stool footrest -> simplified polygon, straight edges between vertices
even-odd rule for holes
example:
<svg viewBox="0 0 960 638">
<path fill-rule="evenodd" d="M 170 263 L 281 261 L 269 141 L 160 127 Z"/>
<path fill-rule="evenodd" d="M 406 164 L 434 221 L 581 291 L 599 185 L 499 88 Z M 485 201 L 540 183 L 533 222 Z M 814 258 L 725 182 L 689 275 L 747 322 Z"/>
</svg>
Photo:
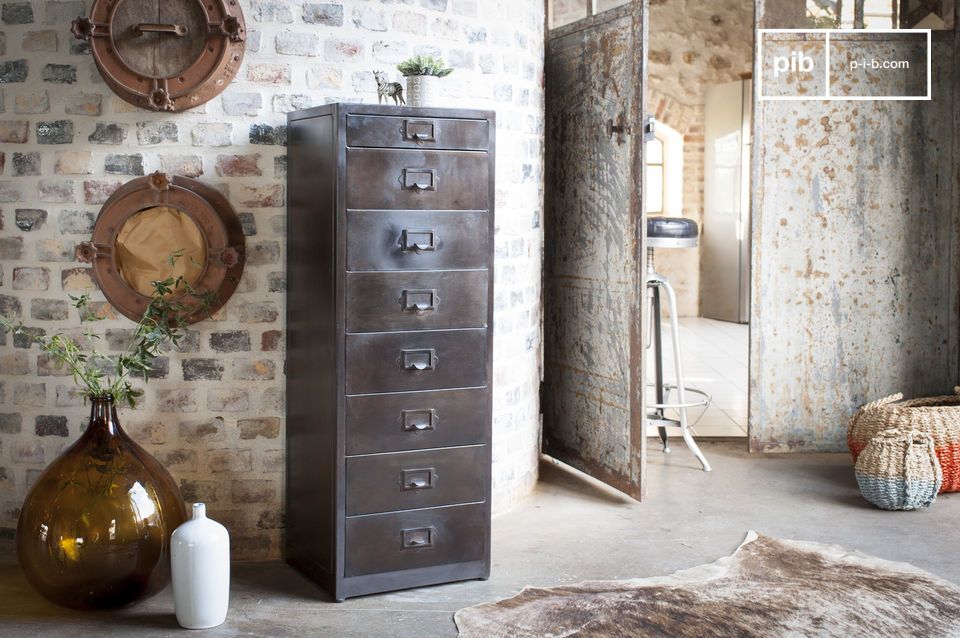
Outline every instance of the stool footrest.
<svg viewBox="0 0 960 638">
<path fill-rule="evenodd" d="M 682 403 L 647 403 L 647 408 L 662 409 L 682 409 L 700 407 L 708 407 L 712 402 L 712 397 L 708 392 L 694 388 L 685 386 L 684 393 L 692 393 L 704 398 L 694 401 L 686 401 Z M 670 384 L 663 385 L 667 391 L 676 389 L 676 385 Z M 648 384 L 648 387 L 655 387 L 655 384 Z"/>
</svg>

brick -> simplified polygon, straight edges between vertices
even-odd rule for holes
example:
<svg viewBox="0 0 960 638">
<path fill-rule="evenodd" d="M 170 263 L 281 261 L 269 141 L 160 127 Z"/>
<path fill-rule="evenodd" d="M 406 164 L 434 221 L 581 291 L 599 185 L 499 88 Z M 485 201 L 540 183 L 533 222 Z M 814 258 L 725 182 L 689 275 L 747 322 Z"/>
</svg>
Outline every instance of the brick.
<svg viewBox="0 0 960 638">
<path fill-rule="evenodd" d="M 69 120 L 50 121 L 38 122 L 36 126 L 36 140 L 38 144 L 49 145 L 69 144 L 73 142 L 74 132 L 73 122 Z"/>
<path fill-rule="evenodd" d="M 144 145 L 157 145 L 166 142 L 177 142 L 179 138 L 179 131 L 178 126 L 175 122 L 169 121 L 148 121 L 148 122 L 137 122 L 137 136 L 139 144 Z"/>
<path fill-rule="evenodd" d="M 29 373 L 29 362 L 27 353 L 23 351 L 18 351 L 10 354 L 0 356 L 0 374 L 19 375 L 25 375 Z"/>
<path fill-rule="evenodd" d="M 21 231 L 28 232 L 39 229 L 44 226 L 47 219 L 47 211 L 40 209 L 15 209 L 15 224 Z"/>
<path fill-rule="evenodd" d="M 329 61 L 334 62 L 348 62 L 355 61 L 364 57 L 365 53 L 365 48 L 363 42 L 359 40 L 334 38 L 329 38 L 324 44 L 324 58 Z"/>
<path fill-rule="evenodd" d="M 447 11 L 447 0 L 419 0 L 420 6 L 426 9 L 443 12 Z"/>
<path fill-rule="evenodd" d="M 249 303 L 235 306 L 235 311 L 237 319 L 243 323 L 269 323 L 277 320 L 279 314 L 273 302 L 261 302 L 257 303 Z"/>
<path fill-rule="evenodd" d="M 49 273 L 49 269 L 42 267 L 19 267 L 14 269 L 13 274 L 13 286 L 14 290 L 43 291 L 48 290 L 50 281 Z"/>
<path fill-rule="evenodd" d="M 308 68 L 306 78 L 308 88 L 316 90 L 331 89 L 339 89 L 342 85 L 342 71 L 329 65 L 322 65 Z"/>
<path fill-rule="evenodd" d="M 39 261 L 54 262 L 73 262 L 75 258 L 76 242 L 71 240 L 49 239 L 37 241 L 37 257 Z"/>
<path fill-rule="evenodd" d="M 16 434 L 20 432 L 22 428 L 22 415 L 19 413 L 4 413 L 0 415 L 0 433 L 7 434 Z"/>
<path fill-rule="evenodd" d="M 271 380 L 275 378 L 276 374 L 276 366 L 273 361 L 264 359 L 258 360 L 240 359 L 232 361 L 231 370 L 231 377 L 235 380 Z"/>
<path fill-rule="evenodd" d="M 268 22 L 291 23 L 293 20 L 293 15 L 289 5 L 281 0 L 252 0 L 250 8 L 254 20 L 258 22 Z"/>
<path fill-rule="evenodd" d="M 169 358 L 164 356 L 158 356 L 151 360 L 147 374 L 148 379 L 166 379 L 169 375 Z"/>
<path fill-rule="evenodd" d="M 21 47 L 24 51 L 33 52 L 56 52 L 58 48 L 58 35 L 56 30 L 46 29 L 48 30 L 29 31 L 22 36 Z"/>
<path fill-rule="evenodd" d="M 172 450 L 159 450 L 153 453 L 164 467 L 175 472 L 179 471 L 186 472 L 196 472 L 198 467 L 197 453 L 192 450 L 178 449 Z M 204 467 L 205 471 L 209 469 Z"/>
<path fill-rule="evenodd" d="M 378 41 L 373 43 L 372 50 L 372 56 L 374 60 L 393 65 L 397 64 L 408 57 L 408 49 L 406 44 L 402 42 L 396 42 Z"/>
<path fill-rule="evenodd" d="M 285 113 L 305 109 L 310 107 L 314 104 L 310 96 L 302 94 L 284 94 L 274 96 L 272 101 L 274 113 Z"/>
<path fill-rule="evenodd" d="M 19 319 L 22 315 L 22 308 L 20 300 L 16 297 L 9 295 L 0 294 L 0 314 L 8 319 Z"/>
<path fill-rule="evenodd" d="M 250 440 L 259 438 L 270 439 L 278 439 L 280 432 L 280 419 L 276 417 L 263 417 L 265 418 L 243 419 L 238 420 L 238 425 L 241 440 Z"/>
<path fill-rule="evenodd" d="M 72 84 L 77 82 L 77 73 L 76 66 L 71 64 L 47 64 L 42 68 L 41 77 L 44 82 L 59 84 Z"/>
<path fill-rule="evenodd" d="M 388 27 L 388 23 L 385 11 L 375 7 L 367 6 L 355 8 L 353 14 L 353 22 L 356 27 L 367 30 L 380 32 L 387 31 Z"/>
<path fill-rule="evenodd" d="M 187 502 L 201 502 L 210 503 L 217 502 L 218 498 L 218 482 L 209 480 L 193 480 L 183 479 L 180 483 L 180 489 L 182 498 Z"/>
<path fill-rule="evenodd" d="M 205 466 L 208 471 L 215 474 L 222 473 L 240 474 L 252 472 L 253 468 L 252 457 L 252 452 L 247 449 L 242 450 L 230 449 L 223 449 L 219 450 L 209 450 L 206 454 L 206 462 Z"/>
<path fill-rule="evenodd" d="M 228 123 L 202 123 L 193 127 L 191 134 L 192 144 L 195 146 L 212 146 L 216 147 L 229 146 L 232 140 L 232 124 Z"/>
<path fill-rule="evenodd" d="M 29 136 L 29 121 L 23 120 L 2 120 L 0 123 L 0 143 L 18 144 L 27 143 Z"/>
<path fill-rule="evenodd" d="M 67 203 L 75 201 L 74 181 L 66 180 L 56 180 L 44 179 L 39 182 L 38 186 L 38 190 L 40 201 L 48 203 Z"/>
<path fill-rule="evenodd" d="M 66 268 L 61 271 L 61 287 L 66 292 L 81 292 L 96 290 L 96 285 L 93 280 L 91 269 L 84 267 L 77 267 L 73 268 Z"/>
<path fill-rule="evenodd" d="M 257 528 L 266 530 L 281 529 L 285 528 L 285 517 L 282 511 L 278 510 L 271 510 L 260 513 L 257 522 Z"/>
<path fill-rule="evenodd" d="M 13 386 L 13 404 L 17 406 L 28 407 L 43 407 L 46 401 L 46 385 L 43 383 L 20 383 Z M 37 434 L 42 436 L 50 434 L 41 434 L 38 428 Z M 46 417 L 37 417 L 38 423 L 40 419 Z"/>
<path fill-rule="evenodd" d="M 200 339 L 200 335 L 199 331 L 193 330 L 188 330 L 182 336 L 176 345 L 173 346 L 173 350 L 179 353 L 194 353 L 199 351 Z"/>
<path fill-rule="evenodd" d="M 16 202 L 23 199 L 23 193 L 20 182 L 5 181 L 0 183 L 0 202 Z"/>
<path fill-rule="evenodd" d="M 281 235 L 286 235 L 286 215 L 277 215 L 270 218 L 270 223 L 272 231 L 276 234 Z"/>
<path fill-rule="evenodd" d="M 281 184 L 271 184 L 259 186 L 250 186 L 242 183 L 239 188 L 237 199 L 241 205 L 249 207 L 260 208 L 282 207 L 285 205 L 284 192 L 284 186 Z"/>
<path fill-rule="evenodd" d="M 182 368 L 183 378 L 185 381 L 206 380 L 221 380 L 223 376 L 224 366 L 218 359 L 206 358 L 200 359 L 186 359 L 182 361 Z"/>
<path fill-rule="evenodd" d="M 261 351 L 277 351 L 281 349 L 283 345 L 283 332 L 280 330 L 267 330 L 262 333 L 261 338 Z"/>
<path fill-rule="evenodd" d="M 157 390 L 156 395 L 157 400 L 156 409 L 161 412 L 168 412 L 185 413 L 196 412 L 198 408 L 196 394 L 196 390 L 190 388 L 185 389 L 163 389 Z"/>
<path fill-rule="evenodd" d="M 303 5 L 302 18 L 305 23 L 339 27 L 343 25 L 343 7 L 341 4 L 329 3 L 306 3 Z"/>
<path fill-rule="evenodd" d="M 284 32 L 277 35 L 275 42 L 276 53 L 283 55 L 289 55 L 307 57 L 315 57 L 320 55 L 321 51 L 319 35 L 315 33 L 299 32 Z"/>
<path fill-rule="evenodd" d="M 106 342 L 108 350 L 115 351 L 122 351 L 127 349 L 132 341 L 135 333 L 134 329 L 130 328 L 124 328 L 120 329 L 114 328 L 108 328 L 104 334 L 104 341 Z"/>
<path fill-rule="evenodd" d="M 195 178 L 204 175 L 201 156 L 195 155 L 161 155 L 160 160 L 163 171 L 174 174 Z"/>
<path fill-rule="evenodd" d="M 167 442 L 166 427 L 162 422 L 156 421 L 144 421 L 134 420 L 130 418 L 124 417 L 123 426 L 127 433 L 138 442 L 146 442 L 156 445 L 161 445 Z"/>
<path fill-rule="evenodd" d="M 37 436 L 53 436 L 66 437 L 69 435 L 67 417 L 54 415 L 38 415 L 35 421 L 35 432 Z"/>
<path fill-rule="evenodd" d="M 210 334 L 209 341 L 209 345 L 212 350 L 219 352 L 242 352 L 251 350 L 251 342 L 249 332 L 244 330 L 233 330 L 229 331 L 217 331 Z"/>
<path fill-rule="evenodd" d="M 230 535 L 231 547 L 231 552 L 240 555 L 246 556 L 252 559 L 262 560 L 268 558 L 271 554 L 271 542 L 269 536 L 262 534 L 254 535 Z"/>
<path fill-rule="evenodd" d="M 81 316 L 81 323 L 88 322 L 92 322 L 100 320 L 114 320 L 119 319 L 119 315 L 109 302 L 103 301 L 93 301 L 88 303 L 86 312 Z"/>
<path fill-rule="evenodd" d="M 268 503 L 276 500 L 278 495 L 278 485 L 275 480 L 267 479 L 238 479 L 231 482 L 231 494 L 232 500 L 236 503 Z"/>
<path fill-rule="evenodd" d="M 249 141 L 251 144 L 274 145 L 286 145 L 287 129 L 284 125 L 273 126 L 264 124 L 254 124 L 250 126 L 249 135 Z"/>
<path fill-rule="evenodd" d="M 98 122 L 93 133 L 88 137 L 88 141 L 96 144 L 119 145 L 126 139 L 127 133 L 127 124 L 106 123 Z"/>
<path fill-rule="evenodd" d="M 285 178 L 287 174 L 287 156 L 285 155 L 274 157 L 274 178 Z"/>
<path fill-rule="evenodd" d="M 34 15 L 32 7 L 29 2 L 13 2 L 9 3 L 3 3 L 0 13 L 0 18 L 4 24 L 11 25 L 16 25 L 29 24 L 34 22 Z"/>
<path fill-rule="evenodd" d="M 248 65 L 247 72 L 247 79 L 252 82 L 263 84 L 290 84 L 291 78 L 291 71 L 290 66 L 285 64 L 263 63 L 256 63 Z"/>
<path fill-rule="evenodd" d="M 54 359 L 48 354 L 43 353 L 38 355 L 37 360 L 37 376 L 42 377 L 67 377 L 72 374 L 68 367 L 58 360 Z"/>
<path fill-rule="evenodd" d="M 246 254 L 246 264 L 254 266 L 277 264 L 280 258 L 280 243 L 277 241 L 269 240 L 248 244 Z"/>
<path fill-rule="evenodd" d="M 253 116 L 258 115 L 263 105 L 263 98 L 261 94 L 256 92 L 235 93 L 227 92 L 222 95 L 222 106 L 225 114 L 234 116 L 241 115 Z"/>
<path fill-rule="evenodd" d="M 247 212 L 238 213 L 238 218 L 241 224 L 244 236 L 255 236 L 257 233 L 257 229 L 255 216 L 251 213 Z"/>
<path fill-rule="evenodd" d="M 11 457 L 15 462 L 25 464 L 39 464 L 41 465 L 45 463 L 45 456 L 43 448 L 39 441 L 15 441 L 11 447 Z"/>
<path fill-rule="evenodd" d="M 66 175 L 90 175 L 93 171 L 93 154 L 87 151 L 58 151 L 55 155 L 54 173 Z"/>
<path fill-rule="evenodd" d="M 26 59 L 13 60 L 0 62 L 0 84 L 9 83 L 20 83 L 25 82 L 28 74 L 28 65 Z"/>
<path fill-rule="evenodd" d="M 138 153 L 133 154 L 109 154 L 105 159 L 104 171 L 108 174 L 129 175 L 139 176 L 144 175 L 143 155 Z"/>
<path fill-rule="evenodd" d="M 190 421 L 186 421 L 179 423 L 179 438 L 188 443 L 223 441 L 225 437 L 225 425 L 223 417 L 215 417 L 210 419 Z"/>
<path fill-rule="evenodd" d="M 18 114 L 38 114 L 47 113 L 50 108 L 49 96 L 47 91 L 43 91 L 18 93 L 15 97 L 14 104 L 14 112 Z"/>
<path fill-rule="evenodd" d="M 207 408 L 213 411 L 236 412 L 244 412 L 248 410 L 250 405 L 249 395 L 246 389 L 238 388 L 223 388 L 217 387 L 208 389 L 207 400 Z"/>
<path fill-rule="evenodd" d="M 33 152 L 29 153 L 23 153 L 17 152 L 12 155 L 11 162 L 12 174 L 15 176 L 36 176 L 41 174 L 42 170 L 40 153 Z"/>
<path fill-rule="evenodd" d="M 120 187 L 122 183 L 118 181 L 96 180 L 87 180 L 83 181 L 84 199 L 85 204 L 103 204 L 116 189 Z"/>
<path fill-rule="evenodd" d="M 215 168 L 217 176 L 239 177 L 248 176 L 261 176 L 262 172 L 258 165 L 260 158 L 260 154 L 253 154 L 237 155 L 218 155 Z"/>
<path fill-rule="evenodd" d="M 59 231 L 63 234 L 82 234 L 84 235 L 92 233 L 96 217 L 92 212 L 84 210 L 64 210 L 59 213 L 58 220 L 58 225 Z"/>
<path fill-rule="evenodd" d="M 65 113 L 73 115 L 100 116 L 102 112 L 102 103 L 103 97 L 99 94 L 85 94 L 81 93 L 67 97 L 64 101 Z"/>
<path fill-rule="evenodd" d="M 69 304 L 65 301 L 57 299 L 32 299 L 31 305 L 30 315 L 32 319 L 44 321 L 64 321 L 68 319 L 69 315 Z"/>
<path fill-rule="evenodd" d="M 286 289 L 286 274 L 283 272 L 268 273 L 268 288 L 269 292 L 284 292 Z"/>
<path fill-rule="evenodd" d="M 34 338 L 44 336 L 47 332 L 41 328 L 24 326 L 19 334 L 13 335 L 13 345 L 15 348 L 30 349 L 34 344 Z"/>
<path fill-rule="evenodd" d="M 260 464 L 265 472 L 282 472 L 285 468 L 285 456 L 283 450 L 268 450 L 260 453 L 259 456 Z"/>
</svg>

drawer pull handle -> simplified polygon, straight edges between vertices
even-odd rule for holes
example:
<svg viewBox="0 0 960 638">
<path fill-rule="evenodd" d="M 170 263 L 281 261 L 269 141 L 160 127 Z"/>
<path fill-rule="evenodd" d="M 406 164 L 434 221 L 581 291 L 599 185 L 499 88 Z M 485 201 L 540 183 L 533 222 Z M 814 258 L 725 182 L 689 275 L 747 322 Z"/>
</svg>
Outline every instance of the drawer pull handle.
<svg viewBox="0 0 960 638">
<path fill-rule="evenodd" d="M 433 489 L 435 485 L 436 474 L 434 468 L 425 468 L 421 469 L 412 469 L 402 470 L 400 478 L 401 486 L 401 491 L 416 491 L 429 489 Z"/>
<path fill-rule="evenodd" d="M 437 176 L 435 169 L 417 168 L 418 169 L 404 168 L 400 180 L 403 188 L 418 192 L 427 191 L 436 191 Z"/>
<path fill-rule="evenodd" d="M 427 141 L 436 141 L 436 125 L 433 121 L 423 120 L 404 120 L 403 133 L 404 139 L 418 142 Z"/>
<path fill-rule="evenodd" d="M 418 371 L 431 370 L 435 369 L 438 358 L 434 349 L 425 349 L 423 350 L 405 350 L 401 351 L 400 363 L 402 368 L 409 371 Z"/>
<path fill-rule="evenodd" d="M 433 547 L 436 536 L 436 530 L 432 527 L 407 529 L 401 531 L 401 545 L 402 549 L 428 548 Z"/>
<path fill-rule="evenodd" d="M 417 432 L 430 430 L 434 430 L 438 420 L 435 409 L 423 409 L 419 410 L 401 410 L 401 417 L 402 431 L 409 432 Z"/>
<path fill-rule="evenodd" d="M 438 250 L 438 239 L 435 230 L 424 230 L 406 229 L 402 231 L 399 243 L 402 251 L 407 252 L 411 251 L 416 252 L 434 251 Z"/>
<path fill-rule="evenodd" d="M 422 314 L 426 312 L 435 310 L 439 300 L 436 289 L 426 289 L 422 290 L 403 290 L 399 300 L 402 310 L 406 312 L 414 312 L 417 314 Z"/>
</svg>

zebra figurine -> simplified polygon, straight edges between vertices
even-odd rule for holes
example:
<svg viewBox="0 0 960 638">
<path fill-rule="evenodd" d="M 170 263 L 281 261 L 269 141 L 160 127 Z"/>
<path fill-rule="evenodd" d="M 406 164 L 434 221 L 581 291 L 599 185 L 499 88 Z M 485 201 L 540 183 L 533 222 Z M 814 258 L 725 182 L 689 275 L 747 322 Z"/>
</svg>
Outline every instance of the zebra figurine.
<svg viewBox="0 0 960 638">
<path fill-rule="evenodd" d="M 373 74 L 377 84 L 378 103 L 382 103 L 384 98 L 393 98 L 395 104 L 405 105 L 403 94 L 403 88 L 401 84 L 397 82 L 386 82 L 383 71 L 374 71 Z"/>
</svg>

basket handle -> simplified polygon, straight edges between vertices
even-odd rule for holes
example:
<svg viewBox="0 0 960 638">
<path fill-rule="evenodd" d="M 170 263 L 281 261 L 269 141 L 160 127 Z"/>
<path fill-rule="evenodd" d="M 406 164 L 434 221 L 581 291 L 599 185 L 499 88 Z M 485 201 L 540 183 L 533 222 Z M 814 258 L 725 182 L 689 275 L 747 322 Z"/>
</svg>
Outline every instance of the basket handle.
<svg viewBox="0 0 960 638">
<path fill-rule="evenodd" d="M 862 410 L 867 410 L 879 408 L 891 403 L 899 402 L 903 399 L 903 393 L 897 393 L 863 405 Z M 960 394 L 960 385 L 956 389 L 957 393 Z"/>
</svg>

